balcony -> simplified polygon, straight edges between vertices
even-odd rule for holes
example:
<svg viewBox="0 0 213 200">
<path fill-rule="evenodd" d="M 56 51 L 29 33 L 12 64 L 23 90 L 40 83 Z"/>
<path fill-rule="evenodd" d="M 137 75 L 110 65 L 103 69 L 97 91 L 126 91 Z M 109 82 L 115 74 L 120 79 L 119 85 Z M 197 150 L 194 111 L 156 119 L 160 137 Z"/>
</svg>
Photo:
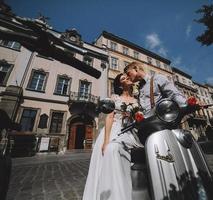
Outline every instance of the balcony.
<svg viewBox="0 0 213 200">
<path fill-rule="evenodd" d="M 95 112 L 96 108 L 97 103 L 98 105 L 99 97 L 88 93 L 72 92 L 71 91 L 69 98 L 68 104 L 71 115 L 72 114 L 76 113 L 74 114 L 84 113 L 89 114 L 93 116 L 97 114 Z"/>
</svg>

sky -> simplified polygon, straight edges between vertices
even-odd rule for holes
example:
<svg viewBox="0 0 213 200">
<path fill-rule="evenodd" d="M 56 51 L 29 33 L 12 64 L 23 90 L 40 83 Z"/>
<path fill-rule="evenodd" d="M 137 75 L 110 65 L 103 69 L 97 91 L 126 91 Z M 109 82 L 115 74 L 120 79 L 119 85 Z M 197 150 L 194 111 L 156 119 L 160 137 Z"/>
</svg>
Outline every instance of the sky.
<svg viewBox="0 0 213 200">
<path fill-rule="evenodd" d="M 202 46 L 195 38 L 202 33 L 205 29 L 204 25 L 196 22 L 202 15 L 195 12 L 204 5 L 208 5 L 213 3 L 213 1 L 207 0 L 178 0 L 174 1 L 170 0 L 5 0 L 5 3 L 11 6 L 13 12 L 18 15 L 24 17 L 34 18 L 38 17 L 40 12 L 46 17 L 50 18 L 48 22 L 55 30 L 63 32 L 67 29 L 75 28 L 81 35 L 84 42 L 92 43 L 104 30 L 120 37 L 134 43 L 159 55 L 171 61 L 171 66 L 178 68 L 192 76 L 192 80 L 202 84 L 207 83 L 213 84 L 213 44 L 210 46 Z"/>
</svg>

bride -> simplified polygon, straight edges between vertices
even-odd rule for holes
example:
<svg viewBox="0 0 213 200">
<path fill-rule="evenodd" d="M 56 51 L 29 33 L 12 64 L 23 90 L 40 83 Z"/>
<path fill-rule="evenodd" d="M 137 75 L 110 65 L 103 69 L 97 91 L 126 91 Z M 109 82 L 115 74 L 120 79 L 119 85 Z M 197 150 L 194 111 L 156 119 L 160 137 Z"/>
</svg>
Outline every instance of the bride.
<svg viewBox="0 0 213 200">
<path fill-rule="evenodd" d="M 107 115 L 105 123 L 105 127 L 101 131 L 96 141 L 91 158 L 89 169 L 83 196 L 83 200 L 131 200 L 132 198 L 131 166 L 130 149 L 134 147 L 140 147 L 142 146 L 138 138 L 134 133 L 130 132 L 125 133 L 119 136 L 118 135 L 123 126 L 122 120 L 124 116 L 121 112 L 115 111 Z M 115 94 L 110 97 L 114 100 L 116 109 L 120 109 L 124 102 L 126 105 L 131 104 L 137 104 L 137 100 L 132 96 L 132 86 L 133 84 L 125 74 L 120 74 L 115 77 L 114 83 L 114 90 Z"/>
</svg>

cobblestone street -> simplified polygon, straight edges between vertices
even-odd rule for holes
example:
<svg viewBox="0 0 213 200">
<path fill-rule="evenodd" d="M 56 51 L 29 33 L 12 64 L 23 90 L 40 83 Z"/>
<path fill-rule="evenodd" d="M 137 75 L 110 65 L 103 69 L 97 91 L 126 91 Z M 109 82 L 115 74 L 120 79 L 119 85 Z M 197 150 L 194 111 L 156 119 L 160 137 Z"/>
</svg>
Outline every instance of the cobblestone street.
<svg viewBox="0 0 213 200">
<path fill-rule="evenodd" d="M 84 152 L 79 151 L 75 152 L 70 152 L 63 155 L 38 155 L 34 157 L 26 158 L 19 158 L 13 159 L 13 166 L 11 179 L 10 186 L 8 193 L 7 200 L 81 200 L 88 169 L 90 156 L 91 152 Z M 213 169 L 213 155 L 207 155 L 207 159 L 210 165 L 211 169 Z"/>
<path fill-rule="evenodd" d="M 90 156 L 90 152 L 74 152 L 72 153 L 67 153 L 63 155 L 42 155 L 34 157 L 28 158 L 23 158 L 13 159 L 13 166 L 11 180 L 9 189 L 7 197 L 7 200 L 79 200 L 81 199 L 88 169 L 89 160 Z"/>
</svg>

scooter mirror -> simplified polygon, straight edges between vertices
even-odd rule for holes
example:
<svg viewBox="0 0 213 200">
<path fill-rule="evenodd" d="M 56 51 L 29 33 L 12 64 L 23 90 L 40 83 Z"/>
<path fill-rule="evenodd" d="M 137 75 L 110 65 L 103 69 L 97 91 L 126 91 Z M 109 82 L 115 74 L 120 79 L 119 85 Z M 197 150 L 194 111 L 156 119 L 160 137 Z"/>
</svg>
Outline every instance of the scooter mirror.
<svg viewBox="0 0 213 200">
<path fill-rule="evenodd" d="M 114 111 L 115 107 L 115 105 L 114 101 L 109 98 L 105 98 L 107 99 L 100 100 L 98 105 L 97 112 L 99 113 L 103 112 L 102 113 L 108 114 Z"/>
</svg>

